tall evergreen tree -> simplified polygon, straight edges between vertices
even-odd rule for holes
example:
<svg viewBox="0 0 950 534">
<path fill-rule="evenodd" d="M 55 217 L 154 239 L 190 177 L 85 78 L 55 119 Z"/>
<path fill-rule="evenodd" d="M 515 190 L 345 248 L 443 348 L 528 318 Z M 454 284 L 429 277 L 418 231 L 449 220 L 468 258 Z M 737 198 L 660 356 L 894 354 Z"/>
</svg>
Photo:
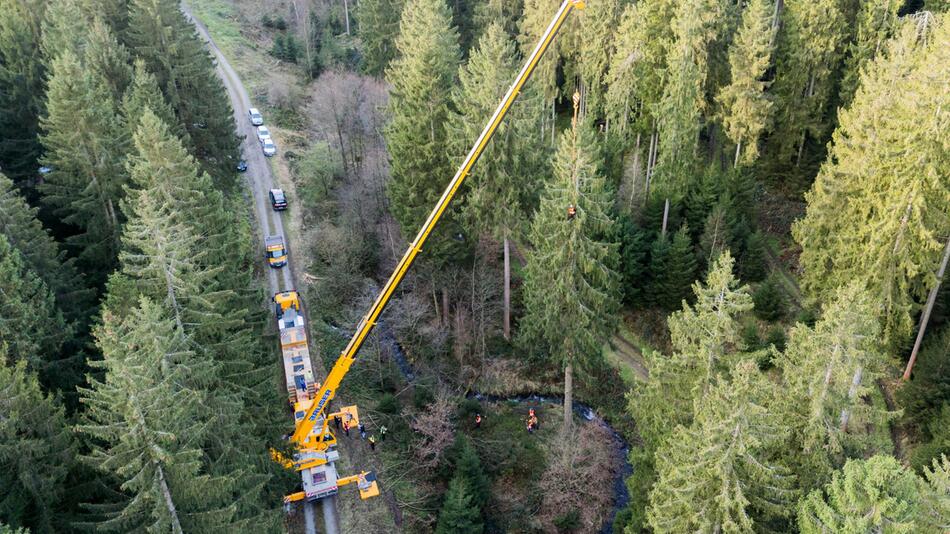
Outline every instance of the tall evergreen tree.
<svg viewBox="0 0 950 534">
<path fill-rule="evenodd" d="M 769 461 L 765 446 L 782 436 L 782 426 L 768 410 L 768 401 L 775 395 L 772 384 L 760 374 L 754 362 L 748 360 L 736 365 L 730 380 L 716 380 L 716 384 L 696 407 L 696 418 L 690 428 L 678 426 L 668 441 L 669 449 L 659 449 L 657 464 L 658 480 L 650 495 L 649 524 L 655 532 L 753 532 L 755 512 L 766 515 L 784 516 L 793 495 L 789 488 L 791 478 L 785 470 Z"/>
<path fill-rule="evenodd" d="M 647 260 L 650 249 L 649 237 L 648 233 L 637 225 L 628 217 L 623 217 L 620 222 L 621 234 L 621 247 L 620 251 L 623 286 L 624 304 L 636 307 L 644 307 L 646 303 L 645 292 L 645 282 L 648 272 Z"/>
<path fill-rule="evenodd" d="M 535 193 L 544 167 L 545 146 L 532 135 L 533 120 L 527 112 L 532 106 L 531 92 L 527 89 L 521 98 L 529 97 L 517 103 L 497 130 L 494 141 L 487 146 L 470 178 L 464 213 L 478 232 L 489 235 L 502 242 L 504 258 L 504 336 L 510 338 L 510 240 L 523 237 L 525 223 L 536 203 Z M 477 138 L 501 97 L 505 94 L 516 72 L 516 47 L 499 24 L 491 24 L 481 37 L 467 64 L 459 70 L 459 86 L 453 93 L 454 108 L 460 111 L 451 115 L 447 131 L 454 161 L 460 161 L 467 154 L 472 140 Z"/>
<path fill-rule="evenodd" d="M 5 236 L 10 245 L 20 253 L 26 267 L 42 280 L 55 296 L 57 305 L 63 312 L 67 322 L 84 324 L 92 312 L 93 304 L 93 291 L 88 288 L 83 278 L 76 270 L 74 260 L 66 257 L 64 252 L 37 218 L 37 209 L 29 206 L 24 198 L 17 193 L 12 182 L 0 173 L 0 235 Z"/>
<path fill-rule="evenodd" d="M 753 163 L 758 156 L 758 140 L 767 127 L 773 104 L 765 92 L 768 85 L 763 79 L 771 61 L 773 32 L 772 23 L 772 8 L 767 0 L 753 0 L 744 8 L 740 29 L 729 51 L 729 62 L 731 73 L 731 82 L 720 90 L 717 99 L 722 108 L 722 118 L 726 133 L 736 147 L 734 165 Z"/>
<path fill-rule="evenodd" d="M 159 306 L 144 298 L 139 305 L 120 318 L 107 309 L 96 335 L 104 360 L 93 364 L 104 371 L 103 379 L 91 378 L 90 389 L 82 389 L 87 421 L 78 429 L 92 438 L 92 451 L 85 459 L 100 470 L 118 477 L 123 501 L 98 524 L 99 529 L 129 531 L 147 527 L 175 532 L 273 529 L 274 517 L 262 512 L 259 493 L 245 483 L 243 477 L 251 476 L 247 465 L 208 464 L 208 443 L 214 441 L 210 435 L 222 431 L 229 435 L 227 425 L 234 425 L 233 416 L 222 418 L 215 413 L 213 396 L 228 395 L 225 391 L 204 390 L 201 386 L 213 381 L 217 366 L 212 360 L 198 357 L 190 350 L 180 330 Z"/>
<path fill-rule="evenodd" d="M 48 64 L 63 55 L 66 51 L 70 51 L 79 58 L 83 57 L 89 23 L 91 19 L 88 12 L 84 10 L 83 0 L 62 0 L 48 3 L 42 28 L 42 49 Z"/>
<path fill-rule="evenodd" d="M 862 70 L 868 62 L 874 59 L 885 48 L 887 40 L 891 37 L 898 27 L 898 12 L 904 4 L 895 0 L 870 0 L 861 3 L 858 19 L 855 38 L 849 45 L 841 85 L 840 101 L 843 106 L 847 106 L 856 92 Z"/>
<path fill-rule="evenodd" d="M 803 534 L 815 534 L 827 532 L 921 532 L 921 499 L 917 477 L 891 456 L 879 455 L 866 459 L 849 460 L 842 471 L 834 473 L 833 479 L 825 488 L 824 494 L 819 488 L 815 490 L 801 500 L 798 516 L 798 524 Z"/>
<path fill-rule="evenodd" d="M 125 38 L 132 52 L 145 61 L 149 71 L 155 76 L 168 102 L 175 110 L 178 121 L 187 131 L 203 169 L 213 177 L 217 186 L 229 191 L 236 183 L 233 166 L 238 156 L 239 141 L 235 133 L 236 129 L 232 110 L 224 86 L 216 74 L 214 64 L 204 42 L 198 36 L 193 25 L 180 10 L 177 0 L 131 0 L 128 29 Z"/>
<path fill-rule="evenodd" d="M 387 145 L 391 159 L 392 178 L 387 189 L 393 214 L 407 236 L 411 235 L 421 224 L 453 174 L 457 162 L 450 160 L 445 126 L 450 110 L 450 94 L 458 70 L 459 56 L 458 34 L 451 26 L 451 12 L 443 0 L 409 0 L 403 9 L 399 36 L 395 42 L 400 55 L 390 64 L 386 78 L 392 85 L 389 106 L 392 119 L 385 131 Z"/>
<path fill-rule="evenodd" d="M 647 267 L 649 282 L 646 289 L 646 303 L 653 307 L 664 307 L 668 302 L 666 295 L 665 278 L 669 263 L 669 255 L 671 244 L 668 235 L 659 235 L 650 246 L 649 263 Z"/>
<path fill-rule="evenodd" d="M 0 344 L 0 515 L 6 523 L 14 527 L 29 527 L 32 532 L 44 533 L 61 531 L 69 527 L 63 521 L 64 515 L 59 507 L 66 491 L 65 481 L 77 451 L 63 408 L 56 399 L 43 393 L 34 374 L 28 370 L 25 362 L 8 366 Z"/>
<path fill-rule="evenodd" d="M 663 196 L 680 196 L 686 193 L 697 163 L 699 135 L 703 115 L 706 108 L 705 89 L 708 66 L 708 50 L 717 33 L 714 23 L 720 14 L 720 3 L 715 0 L 700 0 L 679 3 L 673 23 L 674 41 L 670 49 L 668 59 L 669 78 L 666 83 L 655 113 L 659 126 L 659 153 L 657 166 L 656 191 Z"/>
<path fill-rule="evenodd" d="M 5 346 L 11 364 L 20 361 L 26 361 L 34 372 L 42 373 L 44 385 L 48 387 L 63 387 L 68 386 L 53 378 L 66 374 L 58 367 L 61 347 L 72 333 L 55 303 L 54 297 L 44 282 L 26 266 L 19 251 L 11 246 L 5 236 L 0 235 L 0 317 L 0 346 Z"/>
<path fill-rule="evenodd" d="M 616 49 L 611 58 L 606 80 L 608 88 L 605 97 L 605 112 L 612 130 L 626 134 L 640 132 L 648 135 L 655 128 L 656 112 L 662 95 L 665 81 L 668 52 L 672 46 L 674 38 L 670 21 L 674 15 L 677 3 L 672 0 L 645 0 L 626 5 L 618 27 Z M 629 123 L 636 123 L 637 128 L 628 128 Z"/>
<path fill-rule="evenodd" d="M 595 121 L 604 115 L 604 95 L 606 88 L 605 81 L 610 59 L 613 54 L 617 19 L 621 15 L 621 0 L 604 0 L 587 5 L 580 20 L 578 32 L 585 37 L 578 42 L 578 69 L 584 92 L 584 113 Z"/>
<path fill-rule="evenodd" d="M 475 37 L 480 37 L 488 27 L 494 23 L 500 24 L 502 28 L 509 37 L 515 37 L 518 32 L 518 24 L 521 18 L 523 12 L 524 4 L 524 0 L 486 0 L 488 1 L 476 3 L 474 10 L 474 16 L 475 26 L 478 33 Z"/>
<path fill-rule="evenodd" d="M 435 532 L 439 534 L 482 534 L 484 526 L 478 509 L 475 505 L 466 478 L 457 475 L 451 481 L 443 502 Z"/>
<path fill-rule="evenodd" d="M 934 459 L 932 465 L 923 470 L 923 475 L 929 485 L 924 492 L 923 515 L 921 522 L 936 531 L 946 530 L 950 524 L 950 461 L 944 454 L 938 459 Z"/>
<path fill-rule="evenodd" d="M 221 194 L 213 189 L 210 176 L 200 172 L 197 163 L 154 114 L 146 110 L 135 138 L 136 153 L 131 156 L 129 167 L 133 182 L 139 189 L 131 191 L 124 207 L 130 218 L 123 235 L 124 249 L 120 255 L 121 273 L 110 279 L 107 307 L 118 313 L 133 307 L 141 294 L 163 304 L 169 317 L 191 342 L 190 348 L 202 357 L 214 360 L 219 367 L 213 378 L 220 390 L 232 392 L 234 399 L 224 395 L 216 397 L 226 405 L 219 413 L 246 413 L 241 424 L 254 425 L 253 432 L 243 430 L 235 437 L 227 438 L 219 432 L 220 439 L 249 440 L 275 430 L 277 400 L 271 380 L 276 372 L 251 325 L 257 322 L 250 310 L 258 301 L 245 289 L 252 286 L 248 229 L 239 222 L 239 210 L 230 211 Z M 256 443 L 243 447 L 235 441 L 229 448 L 239 452 L 252 450 Z"/>
<path fill-rule="evenodd" d="M 42 186 L 43 200 L 66 223 L 79 228 L 80 233 L 68 241 L 77 249 L 79 260 L 95 271 L 97 282 L 114 261 L 123 218 L 118 205 L 128 178 L 123 168 L 127 140 L 118 124 L 116 112 L 103 80 L 84 70 L 77 57 L 69 50 L 53 61 L 48 90 L 47 116 L 40 121 L 44 131 L 41 140 L 46 151 L 42 161 L 53 169 Z"/>
<path fill-rule="evenodd" d="M 0 128 L 4 133 L 0 138 L 0 169 L 18 183 L 35 177 L 37 161 L 42 149 L 38 140 L 39 120 L 43 107 L 45 66 L 40 48 L 41 22 L 46 4 L 45 0 L 1 0 L 0 5 Z"/>
<path fill-rule="evenodd" d="M 677 309 L 691 294 L 691 287 L 696 278 L 697 262 L 688 227 L 683 224 L 673 237 L 666 261 L 666 270 L 661 279 L 661 286 L 663 290 L 663 294 L 658 303 L 668 310 Z"/>
<path fill-rule="evenodd" d="M 532 85 L 536 87 L 541 96 L 537 109 L 530 111 L 537 119 L 540 126 L 540 139 L 550 139 L 551 144 L 555 145 L 555 122 L 556 116 L 555 104 L 559 95 L 558 80 L 558 69 L 562 62 L 562 57 L 570 54 L 576 48 L 572 48 L 572 29 L 576 23 L 569 19 L 562 27 L 556 40 L 539 60 L 532 76 Z M 519 42 L 523 56 L 527 57 L 534 49 L 550 22 L 551 18 L 561 4 L 555 0 L 524 0 L 522 16 L 519 26 Z"/>
<path fill-rule="evenodd" d="M 96 16 L 90 27 L 86 29 L 86 43 L 83 55 L 85 67 L 96 77 L 105 81 L 116 107 L 120 104 L 123 95 L 131 82 L 132 74 L 130 54 L 124 45 L 120 44 L 109 26 L 100 16 Z"/>
<path fill-rule="evenodd" d="M 882 409 L 866 404 L 863 399 L 880 374 L 884 362 L 877 346 L 880 328 L 874 313 L 875 303 L 857 282 L 838 291 L 836 298 L 824 309 L 821 320 L 812 328 L 799 323 L 792 331 L 786 352 L 779 361 L 785 383 L 786 419 L 793 431 L 793 443 L 799 457 L 798 461 L 805 488 L 825 483 L 833 470 L 839 468 L 847 456 L 860 455 L 869 448 L 871 438 L 866 429 L 868 424 L 883 424 L 888 417 Z"/>
<path fill-rule="evenodd" d="M 705 283 L 697 283 L 693 286 L 696 302 L 671 315 L 668 320 L 673 350 L 672 357 L 656 357 L 651 363 L 650 380 L 644 384 L 638 384 L 631 394 L 629 409 L 638 423 L 638 430 L 649 450 L 656 450 L 677 424 L 687 427 L 691 424 L 694 404 L 699 405 L 714 382 L 723 372 L 739 339 L 739 325 L 737 317 L 753 308 L 747 287 L 740 287 L 733 274 L 734 261 L 728 251 L 719 256 L 707 275 Z"/>
<path fill-rule="evenodd" d="M 826 109 L 834 87 L 848 27 L 839 0 L 786 0 L 784 4 L 782 24 L 776 54 L 776 75 L 774 85 L 776 101 L 775 131 L 770 137 L 775 146 L 772 158 L 781 165 L 801 164 L 805 143 L 809 138 L 820 144 L 824 143 L 829 125 Z"/>
<path fill-rule="evenodd" d="M 587 367 L 599 357 L 603 342 L 612 332 L 620 297 L 619 257 L 614 222 L 611 218 L 612 197 L 603 177 L 597 170 L 597 141 L 590 125 L 575 123 L 574 128 L 564 132 L 554 162 L 554 176 L 545 185 L 539 210 L 532 223 L 531 240 L 535 248 L 527 261 L 524 291 L 525 316 L 522 321 L 521 333 L 524 341 L 547 352 L 565 371 L 564 429 L 570 428 L 574 366 Z M 570 205 L 577 210 L 572 218 L 566 213 Z"/>
<path fill-rule="evenodd" d="M 143 60 L 137 59 L 134 64 L 134 70 L 130 84 L 122 99 L 121 110 L 130 138 L 137 132 L 146 108 L 158 117 L 175 137 L 179 138 L 183 144 L 188 145 L 188 135 L 177 121 L 174 110 L 166 101 L 154 76 L 148 70 Z"/>
<path fill-rule="evenodd" d="M 455 461 L 455 477 L 463 478 L 467 483 L 469 488 L 473 506 L 481 512 L 485 509 L 491 496 L 491 482 L 487 475 L 476 450 L 473 446 L 470 439 L 460 433 L 458 439 L 461 444 L 458 451 L 458 456 Z"/>
<path fill-rule="evenodd" d="M 357 3 L 355 13 L 358 31 L 362 44 L 362 68 L 368 74 L 378 77 L 382 76 L 390 63 L 397 53 L 395 42 L 399 33 L 399 20 L 403 5 L 402 0 L 365 0 Z"/>
<path fill-rule="evenodd" d="M 836 288 L 855 279 L 863 279 L 879 307 L 885 341 L 893 346 L 902 342 L 913 330 L 913 317 L 933 285 L 944 237 L 950 230 L 950 196 L 943 169 L 950 167 L 950 122 L 943 120 L 939 110 L 948 108 L 947 91 L 932 82 L 936 67 L 944 73 L 950 62 L 950 24 L 934 24 L 922 39 L 915 25 L 909 23 L 884 53 L 868 65 L 851 107 L 842 111 L 829 158 L 806 197 L 808 205 L 805 217 L 793 226 L 793 235 L 803 250 L 800 261 L 804 271 L 801 287 L 814 303 L 826 301 Z"/>
</svg>

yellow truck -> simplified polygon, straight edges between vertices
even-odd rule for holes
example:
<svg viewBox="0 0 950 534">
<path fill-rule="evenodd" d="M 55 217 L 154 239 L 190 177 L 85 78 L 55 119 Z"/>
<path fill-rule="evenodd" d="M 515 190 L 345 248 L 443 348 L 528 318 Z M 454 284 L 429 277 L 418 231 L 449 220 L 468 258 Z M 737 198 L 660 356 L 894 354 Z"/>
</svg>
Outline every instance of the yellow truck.
<svg viewBox="0 0 950 534">
<path fill-rule="evenodd" d="M 269 266 L 273 268 L 281 268 L 287 264 L 287 252 L 283 237 L 279 235 L 274 236 L 269 236 L 265 238 L 265 257 L 267 258 Z"/>
</svg>

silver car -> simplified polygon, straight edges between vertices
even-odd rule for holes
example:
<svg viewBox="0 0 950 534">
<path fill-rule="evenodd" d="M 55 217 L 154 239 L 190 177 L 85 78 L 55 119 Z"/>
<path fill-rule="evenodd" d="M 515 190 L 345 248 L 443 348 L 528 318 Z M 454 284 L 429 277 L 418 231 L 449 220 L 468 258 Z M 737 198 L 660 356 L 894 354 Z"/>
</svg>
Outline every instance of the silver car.
<svg viewBox="0 0 950 534">
<path fill-rule="evenodd" d="M 270 139 L 271 135 L 268 128 L 265 126 L 258 126 L 257 130 L 257 134 L 260 142 L 263 143 L 264 139 Z"/>
<path fill-rule="evenodd" d="M 248 112 L 250 120 L 253 126 L 258 126 L 263 125 L 264 120 L 262 115 L 257 108 L 250 108 Z"/>
<path fill-rule="evenodd" d="M 276 153 L 276 146 L 273 141 L 270 137 L 266 137 L 261 142 L 264 155 L 268 157 L 274 156 Z"/>
</svg>

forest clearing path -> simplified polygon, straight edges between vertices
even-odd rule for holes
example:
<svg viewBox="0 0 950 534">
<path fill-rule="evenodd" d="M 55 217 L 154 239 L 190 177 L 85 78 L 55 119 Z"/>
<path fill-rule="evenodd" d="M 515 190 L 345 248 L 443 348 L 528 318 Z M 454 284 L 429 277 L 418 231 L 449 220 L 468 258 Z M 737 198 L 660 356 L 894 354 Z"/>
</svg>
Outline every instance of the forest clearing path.
<svg viewBox="0 0 950 534">
<path fill-rule="evenodd" d="M 256 129 L 247 118 L 247 113 L 251 105 L 250 98 L 239 77 L 223 54 L 214 42 L 204 24 L 194 17 L 186 4 L 182 3 L 181 8 L 186 17 L 193 22 L 198 32 L 206 42 L 216 61 L 216 69 L 229 95 L 235 118 L 238 136 L 243 136 L 242 152 L 248 166 L 245 174 L 249 190 L 254 199 L 254 209 L 262 234 L 268 235 L 280 234 L 287 238 L 284 232 L 280 213 L 269 208 L 268 194 L 274 183 L 270 166 L 257 141 Z M 290 266 L 293 259 L 292 250 L 288 242 L 288 266 L 281 269 L 268 268 L 269 291 L 273 294 L 283 289 L 295 289 L 292 272 Z M 339 531 L 336 509 L 336 497 L 332 496 L 321 500 L 324 523 L 324 533 L 335 534 Z M 304 508 L 306 534 L 316 534 L 314 514 L 316 503 L 305 503 Z M 325 376 L 321 363 L 317 361 L 314 366 Z M 258 241 L 258 248 L 263 252 L 262 237 Z"/>
<path fill-rule="evenodd" d="M 640 349 L 627 340 L 622 335 L 614 334 L 608 342 L 610 347 L 614 349 L 614 353 L 623 361 L 621 362 L 631 368 L 641 380 L 646 381 L 649 377 L 649 371 L 646 365 L 645 359 Z"/>
</svg>

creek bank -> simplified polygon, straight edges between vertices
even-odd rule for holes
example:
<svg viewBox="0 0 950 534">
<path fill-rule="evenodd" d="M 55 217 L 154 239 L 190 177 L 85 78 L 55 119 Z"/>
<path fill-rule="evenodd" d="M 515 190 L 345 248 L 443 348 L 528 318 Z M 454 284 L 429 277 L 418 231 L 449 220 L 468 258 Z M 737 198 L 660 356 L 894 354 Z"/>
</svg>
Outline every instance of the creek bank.
<svg viewBox="0 0 950 534">
<path fill-rule="evenodd" d="M 611 452 L 618 458 L 621 464 L 613 481 L 614 504 L 611 512 L 601 529 L 599 534 L 610 534 L 616 515 L 628 505 L 630 498 L 625 480 L 632 475 L 633 469 L 629 461 L 630 445 L 617 430 L 596 413 L 592 407 L 582 402 L 572 401 L 572 411 L 583 419 L 607 430 L 611 436 L 613 445 Z M 376 325 L 380 342 L 387 350 L 390 357 L 408 382 L 413 382 L 416 376 L 409 361 L 390 328 L 381 321 Z M 555 395 L 543 395 L 532 393 L 504 396 L 486 394 L 476 391 L 471 391 L 466 394 L 466 398 L 473 398 L 480 402 L 497 403 L 510 403 L 532 405 L 539 405 L 547 403 L 563 405 L 563 397 Z"/>
</svg>

